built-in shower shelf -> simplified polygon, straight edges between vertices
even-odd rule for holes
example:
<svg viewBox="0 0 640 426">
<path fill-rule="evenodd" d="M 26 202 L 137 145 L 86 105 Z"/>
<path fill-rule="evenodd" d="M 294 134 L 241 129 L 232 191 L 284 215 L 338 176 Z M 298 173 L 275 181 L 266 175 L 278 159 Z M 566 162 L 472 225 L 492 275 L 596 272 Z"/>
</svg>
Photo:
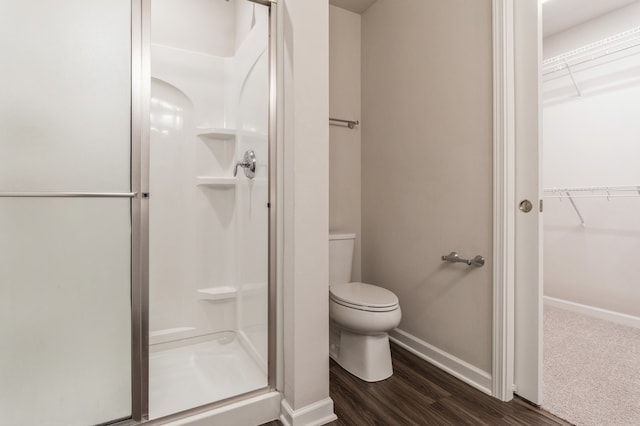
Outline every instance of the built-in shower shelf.
<svg viewBox="0 0 640 426">
<path fill-rule="evenodd" d="M 234 140 L 236 137 L 236 129 L 220 128 L 197 128 L 198 136 L 204 138 L 222 140 Z"/>
<path fill-rule="evenodd" d="M 198 176 L 196 179 L 196 185 L 200 186 L 213 187 L 228 189 L 235 187 L 237 180 L 235 177 L 224 177 L 202 176 Z"/>
<path fill-rule="evenodd" d="M 235 298 L 237 295 L 237 290 L 235 287 L 227 286 L 222 286 L 218 287 L 215 287 L 200 289 L 197 290 L 198 298 L 202 300 L 222 300 Z"/>
</svg>

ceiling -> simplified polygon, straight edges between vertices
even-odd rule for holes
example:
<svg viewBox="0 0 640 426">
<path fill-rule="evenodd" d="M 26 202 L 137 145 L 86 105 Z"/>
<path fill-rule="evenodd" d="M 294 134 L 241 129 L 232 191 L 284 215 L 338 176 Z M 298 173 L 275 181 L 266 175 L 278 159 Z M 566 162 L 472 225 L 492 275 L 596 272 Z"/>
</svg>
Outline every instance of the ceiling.
<svg viewBox="0 0 640 426">
<path fill-rule="evenodd" d="M 330 0 L 329 2 L 330 4 L 350 11 L 356 13 L 360 14 L 373 4 L 377 0 Z"/>
<path fill-rule="evenodd" d="M 549 0 L 542 5 L 543 15 L 543 37 L 547 37 L 554 34 L 590 20 L 619 8 L 626 6 L 639 0 Z"/>
<path fill-rule="evenodd" d="M 548 0 L 542 5 L 543 15 L 543 37 L 547 37 L 554 34 L 590 20 L 607 13 L 640 0 Z M 329 0 L 330 4 L 350 11 L 356 13 L 361 14 L 377 0 Z"/>
</svg>

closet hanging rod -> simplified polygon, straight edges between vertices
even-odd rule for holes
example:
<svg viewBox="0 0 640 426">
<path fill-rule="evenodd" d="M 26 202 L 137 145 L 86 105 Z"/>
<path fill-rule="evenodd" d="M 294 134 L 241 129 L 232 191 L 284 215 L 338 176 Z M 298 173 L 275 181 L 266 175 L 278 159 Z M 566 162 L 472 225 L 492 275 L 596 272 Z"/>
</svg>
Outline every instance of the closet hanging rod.
<svg viewBox="0 0 640 426">
<path fill-rule="evenodd" d="M 335 118 L 329 118 L 330 123 L 328 124 L 333 125 L 341 125 L 335 123 L 339 123 L 344 124 L 350 129 L 354 129 L 355 126 L 360 124 L 359 121 L 355 120 L 347 120 Z"/>
<path fill-rule="evenodd" d="M 579 209 L 574 200 L 578 198 L 605 198 L 608 200 L 615 198 L 635 198 L 640 197 L 640 185 L 624 185 L 622 186 L 602 186 L 580 187 L 554 188 L 548 188 L 544 189 L 545 194 L 545 198 L 567 199 L 570 203 L 578 218 L 582 226 L 585 226 L 585 221 Z"/>
</svg>

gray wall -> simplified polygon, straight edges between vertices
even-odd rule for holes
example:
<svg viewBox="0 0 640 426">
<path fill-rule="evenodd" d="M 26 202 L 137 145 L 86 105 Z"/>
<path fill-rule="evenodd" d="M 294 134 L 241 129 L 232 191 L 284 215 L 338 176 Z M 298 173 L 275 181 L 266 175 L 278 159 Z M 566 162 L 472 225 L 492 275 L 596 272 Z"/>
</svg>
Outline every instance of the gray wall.
<svg viewBox="0 0 640 426">
<path fill-rule="evenodd" d="M 360 281 L 361 275 L 361 126 L 350 129 L 344 127 L 330 126 L 329 215 L 330 232 L 349 233 L 357 233 L 352 272 L 352 281 Z M 329 66 L 330 96 L 329 113 L 330 117 L 354 120 L 361 120 L 361 15 L 333 6 L 329 6 Z"/>
<path fill-rule="evenodd" d="M 379 0 L 362 15 L 362 268 L 364 281 L 390 289 L 399 296 L 403 314 L 400 329 L 487 372 L 491 373 L 492 310 L 492 76 L 491 0 Z M 465 256 L 484 255 L 488 265 L 479 269 L 442 263 L 440 256 L 454 250 Z"/>
</svg>

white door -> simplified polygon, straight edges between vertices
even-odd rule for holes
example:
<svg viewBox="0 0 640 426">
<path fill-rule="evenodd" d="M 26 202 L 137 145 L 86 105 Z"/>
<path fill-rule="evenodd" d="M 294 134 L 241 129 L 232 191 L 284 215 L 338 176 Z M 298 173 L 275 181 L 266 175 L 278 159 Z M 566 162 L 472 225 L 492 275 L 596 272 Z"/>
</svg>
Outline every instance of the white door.
<svg viewBox="0 0 640 426">
<path fill-rule="evenodd" d="M 517 206 L 515 222 L 515 324 L 514 373 L 515 391 L 519 396 L 540 405 L 542 397 L 542 246 L 542 216 L 540 211 L 541 189 L 540 169 L 541 157 L 539 138 L 541 134 L 540 86 L 541 30 L 541 7 L 536 0 L 514 2 L 515 60 L 515 116 L 516 148 L 515 156 L 516 200 Z M 527 212 L 527 208 L 525 199 L 531 202 L 531 209 Z"/>
</svg>

